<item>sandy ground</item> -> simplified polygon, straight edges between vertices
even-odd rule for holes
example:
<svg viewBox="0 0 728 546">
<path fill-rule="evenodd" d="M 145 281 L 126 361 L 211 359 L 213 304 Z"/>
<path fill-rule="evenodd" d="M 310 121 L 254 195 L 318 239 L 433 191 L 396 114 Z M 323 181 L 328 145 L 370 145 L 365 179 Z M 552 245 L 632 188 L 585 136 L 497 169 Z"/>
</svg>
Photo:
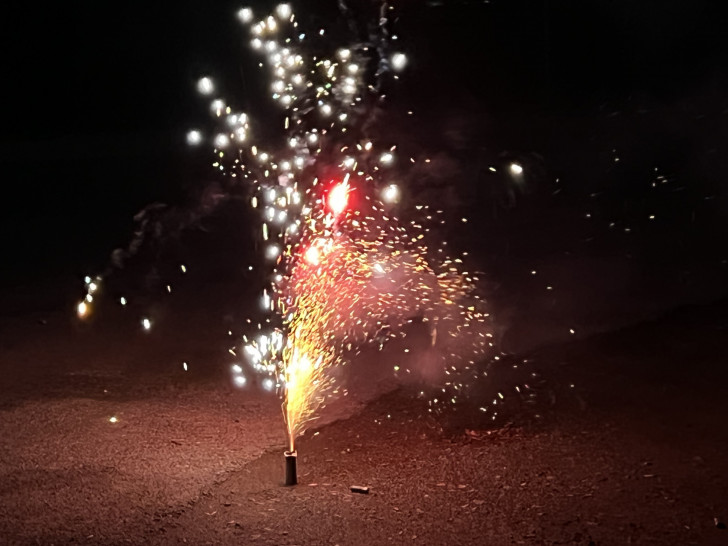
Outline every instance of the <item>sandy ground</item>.
<svg viewBox="0 0 728 546">
<path fill-rule="evenodd" d="M 3 385 L 0 403 L 0 535 L 2 544 L 612 544 L 728 544 L 728 480 L 725 463 L 728 458 L 728 372 L 725 366 L 728 343 L 728 304 L 680 309 L 652 322 L 498 361 L 487 368 L 489 378 L 472 390 L 470 402 L 443 414 L 431 414 L 426 403 L 406 387 L 375 397 L 393 385 L 371 385 L 347 403 L 328 411 L 323 422 L 299 441 L 299 486 L 282 487 L 284 436 L 278 399 L 255 389 L 235 390 L 226 371 L 230 359 L 216 324 L 162 327 L 146 337 L 115 320 L 81 328 L 65 315 L 50 313 L 3 319 L 0 358 Z M 478 408 L 494 404 L 500 411 L 495 421 Z M 530 396 L 518 396 L 515 387 L 530 383 Z M 352 484 L 370 487 L 369 494 L 351 493 Z"/>
</svg>

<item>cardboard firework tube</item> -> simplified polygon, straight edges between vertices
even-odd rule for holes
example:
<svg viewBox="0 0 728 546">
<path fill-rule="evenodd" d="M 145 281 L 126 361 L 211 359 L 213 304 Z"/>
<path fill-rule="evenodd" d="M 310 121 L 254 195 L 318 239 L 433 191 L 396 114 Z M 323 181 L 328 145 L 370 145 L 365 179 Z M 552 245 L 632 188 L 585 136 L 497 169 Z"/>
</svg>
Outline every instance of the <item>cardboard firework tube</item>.
<svg viewBox="0 0 728 546">
<path fill-rule="evenodd" d="M 285 486 L 292 486 L 297 484 L 297 451 L 285 451 Z"/>
</svg>

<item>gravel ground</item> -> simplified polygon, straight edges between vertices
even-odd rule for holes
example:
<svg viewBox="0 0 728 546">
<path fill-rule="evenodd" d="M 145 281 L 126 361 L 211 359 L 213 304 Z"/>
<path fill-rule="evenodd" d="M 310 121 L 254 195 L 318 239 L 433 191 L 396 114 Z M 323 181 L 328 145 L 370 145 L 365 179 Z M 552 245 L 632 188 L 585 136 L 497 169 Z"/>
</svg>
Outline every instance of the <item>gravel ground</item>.
<svg viewBox="0 0 728 546">
<path fill-rule="evenodd" d="M 347 405 L 333 409 L 299 441 L 299 486 L 283 487 L 283 429 L 278 400 L 262 392 L 232 389 L 225 370 L 224 341 L 209 328 L 170 326 L 142 339 L 116 324 L 84 330 L 58 315 L 30 316 L 3 321 L 0 360 L 3 383 L 0 418 L 0 542 L 10 544 L 576 544 L 728 544 L 728 476 L 724 473 L 728 452 L 728 374 L 724 365 L 728 342 L 726 301 L 711 306 L 678 310 L 656 321 L 502 360 L 489 369 L 489 378 L 458 411 L 432 415 L 425 402 L 404 388 L 383 394 L 391 385 L 373 387 Z M 506 393 L 497 421 L 477 409 L 500 392 Z M 537 377 L 533 399 L 515 397 L 514 387 Z M 369 486 L 369 494 L 351 493 L 351 485 Z M 182 371 L 182 358 L 189 359 L 189 372 Z"/>
</svg>

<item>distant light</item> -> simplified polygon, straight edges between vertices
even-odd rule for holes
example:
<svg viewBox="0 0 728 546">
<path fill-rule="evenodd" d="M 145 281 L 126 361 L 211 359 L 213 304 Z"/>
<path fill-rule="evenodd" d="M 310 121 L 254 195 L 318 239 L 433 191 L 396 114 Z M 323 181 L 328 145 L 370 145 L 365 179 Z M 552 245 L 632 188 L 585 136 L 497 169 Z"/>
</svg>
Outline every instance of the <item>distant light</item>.
<svg viewBox="0 0 728 546">
<path fill-rule="evenodd" d="M 120 303 L 123 307 L 124 306 L 128 303 L 127 302 L 126 298 L 122 296 L 120 299 Z"/>
<path fill-rule="evenodd" d="M 182 273 L 186 273 L 187 269 L 185 265 L 183 264 L 179 266 L 181 267 L 180 268 Z"/>
<path fill-rule="evenodd" d="M 244 23 L 248 23 L 252 21 L 253 17 L 253 13 L 252 9 L 248 7 L 245 7 L 240 9 L 237 13 L 238 18 Z"/>
<path fill-rule="evenodd" d="M 188 371 L 188 364 L 187 362 L 183 362 L 182 366 L 184 371 Z"/>
<path fill-rule="evenodd" d="M 407 58 L 405 54 L 401 53 L 396 53 L 391 57 L 391 62 L 392 66 L 395 71 L 400 71 L 406 66 L 407 62 Z"/>
<path fill-rule="evenodd" d="M 386 203 L 392 204 L 397 203 L 400 199 L 400 192 L 399 187 L 395 184 L 390 184 L 383 189 L 382 194 L 382 200 Z"/>
<path fill-rule="evenodd" d="M 145 331 L 149 331 L 151 328 L 151 322 L 148 318 L 144 318 L 142 321 L 142 325 Z"/>
<path fill-rule="evenodd" d="M 78 304 L 77 309 L 77 313 L 79 318 L 85 318 L 87 315 L 88 311 L 88 307 L 87 302 L 83 301 Z"/>
<path fill-rule="evenodd" d="M 116 416 L 113 416 L 109 418 L 109 422 L 111 423 L 115 423 L 119 421 L 118 420 Z"/>
<path fill-rule="evenodd" d="M 523 172 L 523 167 L 520 165 L 516 163 L 512 163 L 510 166 L 510 170 L 512 174 L 517 175 L 521 175 Z"/>
<path fill-rule="evenodd" d="M 188 145 L 196 145 L 200 144 L 202 140 L 202 136 L 200 131 L 196 130 L 190 130 L 187 134 L 186 138 Z"/>
<path fill-rule="evenodd" d="M 214 90 L 214 85 L 212 80 L 208 77 L 202 77 L 197 84 L 197 89 L 200 94 L 205 95 L 210 95 Z"/>
</svg>

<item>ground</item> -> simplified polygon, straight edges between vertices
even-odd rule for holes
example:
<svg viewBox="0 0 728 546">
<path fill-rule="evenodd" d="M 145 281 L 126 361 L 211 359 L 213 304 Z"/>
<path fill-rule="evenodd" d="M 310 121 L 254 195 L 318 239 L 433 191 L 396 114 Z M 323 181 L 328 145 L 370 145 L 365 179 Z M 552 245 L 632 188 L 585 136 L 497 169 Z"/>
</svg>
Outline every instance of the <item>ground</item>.
<svg viewBox="0 0 728 546">
<path fill-rule="evenodd" d="M 728 371 L 724 365 L 728 339 L 728 302 L 675 310 L 656 320 L 503 359 L 488 368 L 488 375 L 458 410 L 434 414 L 411 387 L 397 389 L 387 382 L 330 411 L 298 441 L 299 486 L 282 487 L 285 441 L 279 400 L 255 388 L 235 389 L 230 383 L 225 342 L 214 319 L 189 325 L 189 318 L 176 314 L 146 336 L 114 315 L 90 325 L 80 325 L 66 313 L 44 312 L 1 319 L 0 366 L 3 382 L 0 404 L 0 535 L 4 544 L 578 544 L 728 544 L 728 475 L 724 472 L 728 453 Z M 530 382 L 532 397 L 518 396 L 514 388 Z M 351 485 L 368 486 L 369 494 L 350 492 Z M 480 408 L 500 409 L 496 421 Z"/>
</svg>

